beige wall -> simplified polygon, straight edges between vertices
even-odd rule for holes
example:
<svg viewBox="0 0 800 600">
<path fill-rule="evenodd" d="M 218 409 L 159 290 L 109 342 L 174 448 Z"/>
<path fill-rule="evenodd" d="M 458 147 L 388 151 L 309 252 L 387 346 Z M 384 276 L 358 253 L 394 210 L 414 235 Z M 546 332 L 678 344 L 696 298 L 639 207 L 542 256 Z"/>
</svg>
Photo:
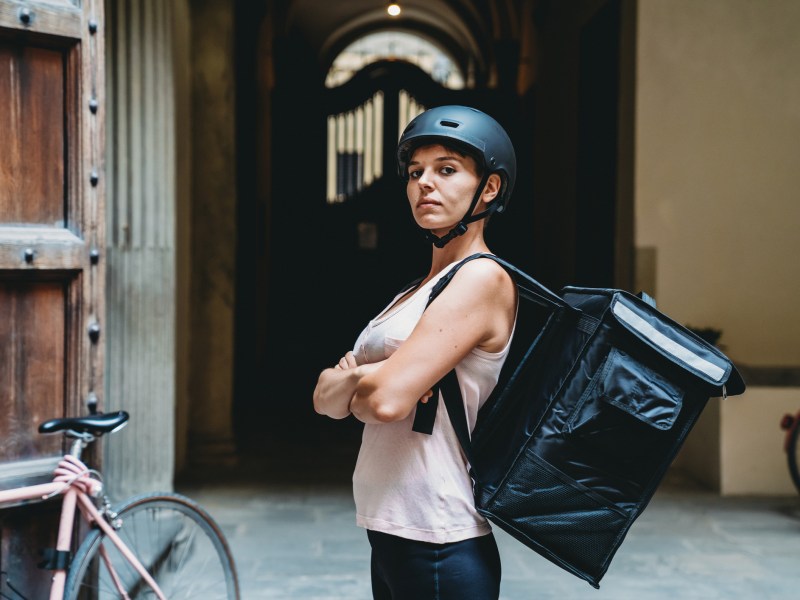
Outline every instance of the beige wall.
<svg viewBox="0 0 800 600">
<path fill-rule="evenodd" d="M 723 495 L 762 494 L 781 494 L 796 495 L 797 491 L 792 483 L 783 446 L 785 434 L 779 427 L 780 415 L 787 413 L 796 413 L 800 405 L 800 388 L 760 387 L 753 386 L 745 395 L 720 401 L 721 409 L 720 430 L 722 434 L 721 444 L 720 491 Z"/>
<path fill-rule="evenodd" d="M 800 408 L 800 388 L 751 386 L 744 395 L 735 397 L 711 399 L 675 462 L 675 466 L 694 480 L 725 495 L 796 495 L 797 491 L 792 483 L 784 449 L 785 433 L 780 427 L 781 416 L 788 413 L 795 414 Z"/>
<path fill-rule="evenodd" d="M 800 1 L 786 0 L 638 0 L 635 180 L 636 246 L 655 250 L 654 285 L 659 307 L 682 324 L 722 329 L 722 348 L 739 366 L 800 366 L 800 320 L 795 312 L 800 291 L 800 268 L 796 267 L 800 248 L 800 151 Z M 792 493 L 778 424 L 782 413 L 800 409 L 800 388 L 751 387 L 741 397 L 712 400 L 675 463 L 723 494 Z"/>
<path fill-rule="evenodd" d="M 800 34 L 800 1 L 785 0 L 639 0 L 638 29 L 635 180 L 637 247 L 656 247 L 656 288 L 661 309 L 683 323 L 723 329 L 721 342 L 732 359 L 747 365 L 800 365 L 800 320 L 795 313 L 800 292 L 800 233 Z"/>
</svg>

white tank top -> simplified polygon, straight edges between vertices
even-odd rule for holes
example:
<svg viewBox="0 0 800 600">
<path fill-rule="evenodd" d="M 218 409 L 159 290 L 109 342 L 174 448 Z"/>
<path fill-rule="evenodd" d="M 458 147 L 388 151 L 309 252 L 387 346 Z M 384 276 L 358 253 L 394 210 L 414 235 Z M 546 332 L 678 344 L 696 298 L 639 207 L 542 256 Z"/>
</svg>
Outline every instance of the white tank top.
<svg viewBox="0 0 800 600">
<path fill-rule="evenodd" d="M 448 417 L 444 401 L 440 398 L 432 436 L 412 431 L 415 409 L 405 420 L 382 424 L 365 424 L 359 453 L 353 476 L 353 486 L 357 524 L 365 528 L 414 540 L 437 543 L 453 542 L 488 534 L 491 530 L 489 523 L 475 509 L 467 462 Z M 378 317 L 370 321 L 357 340 L 353 351 L 359 364 L 378 361 L 389 357 L 408 337 L 424 311 L 430 291 L 437 281 L 457 263 L 452 263 L 400 304 L 392 307 L 399 294 Z M 474 428 L 478 411 L 496 384 L 510 345 L 510 339 L 505 348 L 495 354 L 475 348 L 456 367 L 470 431 Z"/>
</svg>

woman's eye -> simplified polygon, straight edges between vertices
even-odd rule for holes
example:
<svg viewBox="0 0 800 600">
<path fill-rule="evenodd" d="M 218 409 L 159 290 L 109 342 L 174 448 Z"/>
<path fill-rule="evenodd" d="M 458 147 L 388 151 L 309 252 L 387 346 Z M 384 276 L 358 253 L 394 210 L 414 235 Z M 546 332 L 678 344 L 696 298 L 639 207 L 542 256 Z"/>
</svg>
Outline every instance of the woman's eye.
<svg viewBox="0 0 800 600">
<path fill-rule="evenodd" d="M 453 167 L 449 166 L 445 166 L 441 168 L 441 173 L 445 175 L 449 175 L 450 174 L 455 173 L 455 169 Z"/>
<path fill-rule="evenodd" d="M 409 177 L 412 179 L 417 179 L 421 176 L 422 172 L 421 170 L 413 170 L 409 172 Z"/>
</svg>

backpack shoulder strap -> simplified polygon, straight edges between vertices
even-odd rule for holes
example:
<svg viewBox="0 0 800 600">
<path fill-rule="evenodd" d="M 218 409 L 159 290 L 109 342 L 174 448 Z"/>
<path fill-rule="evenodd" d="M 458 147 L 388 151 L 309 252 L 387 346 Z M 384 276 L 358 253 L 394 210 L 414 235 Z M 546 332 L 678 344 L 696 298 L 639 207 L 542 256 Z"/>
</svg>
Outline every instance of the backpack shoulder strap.
<svg viewBox="0 0 800 600">
<path fill-rule="evenodd" d="M 455 370 L 454 369 L 432 388 L 433 394 L 426 403 L 418 402 L 412 430 L 416 432 L 430 435 L 432 433 L 439 401 L 439 395 L 440 389 L 445 398 L 452 397 L 457 394 L 458 404 L 461 408 L 461 413 L 464 413 L 462 399 Z M 484 253 L 477 253 L 467 257 L 452 267 L 432 288 L 425 308 L 441 293 L 461 267 L 472 260 L 484 257 L 500 260 L 493 255 Z M 469 436 L 466 419 L 466 415 L 453 419 L 452 415 L 454 408 L 450 408 L 450 402 L 446 400 L 446 405 L 455 429 L 463 448 L 467 451 L 464 443 L 469 443 Z M 458 421 L 459 426 L 455 427 Z"/>
<path fill-rule="evenodd" d="M 426 403 L 418 401 L 412 431 L 429 435 L 432 434 L 439 402 L 439 391 L 444 389 L 445 379 L 441 379 L 432 389 L 432 395 Z M 426 307 L 434 300 L 449 283 L 457 271 L 466 263 L 476 258 L 491 255 L 475 254 L 464 259 L 452 267 L 450 271 L 439 279 L 430 292 Z M 454 387 L 461 399 L 461 397 L 455 370 L 453 370 L 444 378 L 449 378 L 447 387 L 451 389 Z M 469 441 L 468 433 L 465 440 Z"/>
<path fill-rule="evenodd" d="M 517 286 L 520 294 L 527 299 L 548 308 L 559 308 L 571 311 L 576 310 L 556 294 L 526 273 L 507 261 L 493 254 L 487 253 L 477 253 L 467 257 L 458 263 L 434 285 L 429 296 L 428 305 L 440 294 L 463 265 L 475 259 L 482 258 L 492 259 L 504 268 L 512 278 Z"/>
<path fill-rule="evenodd" d="M 471 261 L 480 258 L 488 258 L 500 264 L 510 275 L 517 286 L 520 296 L 544 307 L 554 310 L 559 309 L 569 312 L 578 311 L 560 297 L 523 271 L 496 255 L 488 253 L 476 253 L 465 258 L 450 269 L 431 289 L 426 307 L 439 295 L 450 282 L 461 267 Z M 463 403 L 455 369 L 434 386 L 431 398 L 425 403 L 418 403 L 412 430 L 424 434 L 432 434 L 439 398 L 439 391 L 442 391 L 451 420 L 464 450 L 468 452 L 469 433 L 467 427 L 466 416 L 453 418 L 453 412 L 458 411 L 463 414 Z M 445 395 L 445 384 L 451 392 Z M 448 397 L 453 399 L 452 403 L 447 401 Z"/>
<path fill-rule="evenodd" d="M 495 257 L 493 255 L 482 253 L 478 253 L 469 256 L 463 259 L 455 265 L 443 276 L 442 276 L 432 288 L 428 300 L 426 307 L 439 295 L 450 282 L 461 267 L 465 264 L 475 259 L 483 257 Z"/>
<path fill-rule="evenodd" d="M 439 384 L 448 414 L 450 420 L 463 451 L 470 465 L 473 465 L 471 442 L 467 418 L 457 376 L 454 368 L 439 382 Z"/>
</svg>

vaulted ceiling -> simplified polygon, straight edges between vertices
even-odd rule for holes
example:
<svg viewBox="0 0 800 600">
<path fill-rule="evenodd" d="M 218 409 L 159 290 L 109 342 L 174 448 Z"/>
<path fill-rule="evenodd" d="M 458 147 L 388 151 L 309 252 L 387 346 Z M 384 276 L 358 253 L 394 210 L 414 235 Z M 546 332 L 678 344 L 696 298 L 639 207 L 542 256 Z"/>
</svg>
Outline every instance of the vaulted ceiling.
<svg viewBox="0 0 800 600">
<path fill-rule="evenodd" d="M 301 35 L 317 54 L 321 67 L 325 70 L 342 49 L 357 38 L 369 32 L 390 29 L 414 32 L 445 48 L 457 61 L 465 72 L 472 70 L 478 78 L 487 77 L 492 68 L 495 40 L 516 38 L 517 9 L 515 0 L 398 0 L 402 13 L 397 17 L 389 16 L 386 9 L 390 2 L 382 0 L 291 0 L 286 8 L 286 35 Z"/>
</svg>

